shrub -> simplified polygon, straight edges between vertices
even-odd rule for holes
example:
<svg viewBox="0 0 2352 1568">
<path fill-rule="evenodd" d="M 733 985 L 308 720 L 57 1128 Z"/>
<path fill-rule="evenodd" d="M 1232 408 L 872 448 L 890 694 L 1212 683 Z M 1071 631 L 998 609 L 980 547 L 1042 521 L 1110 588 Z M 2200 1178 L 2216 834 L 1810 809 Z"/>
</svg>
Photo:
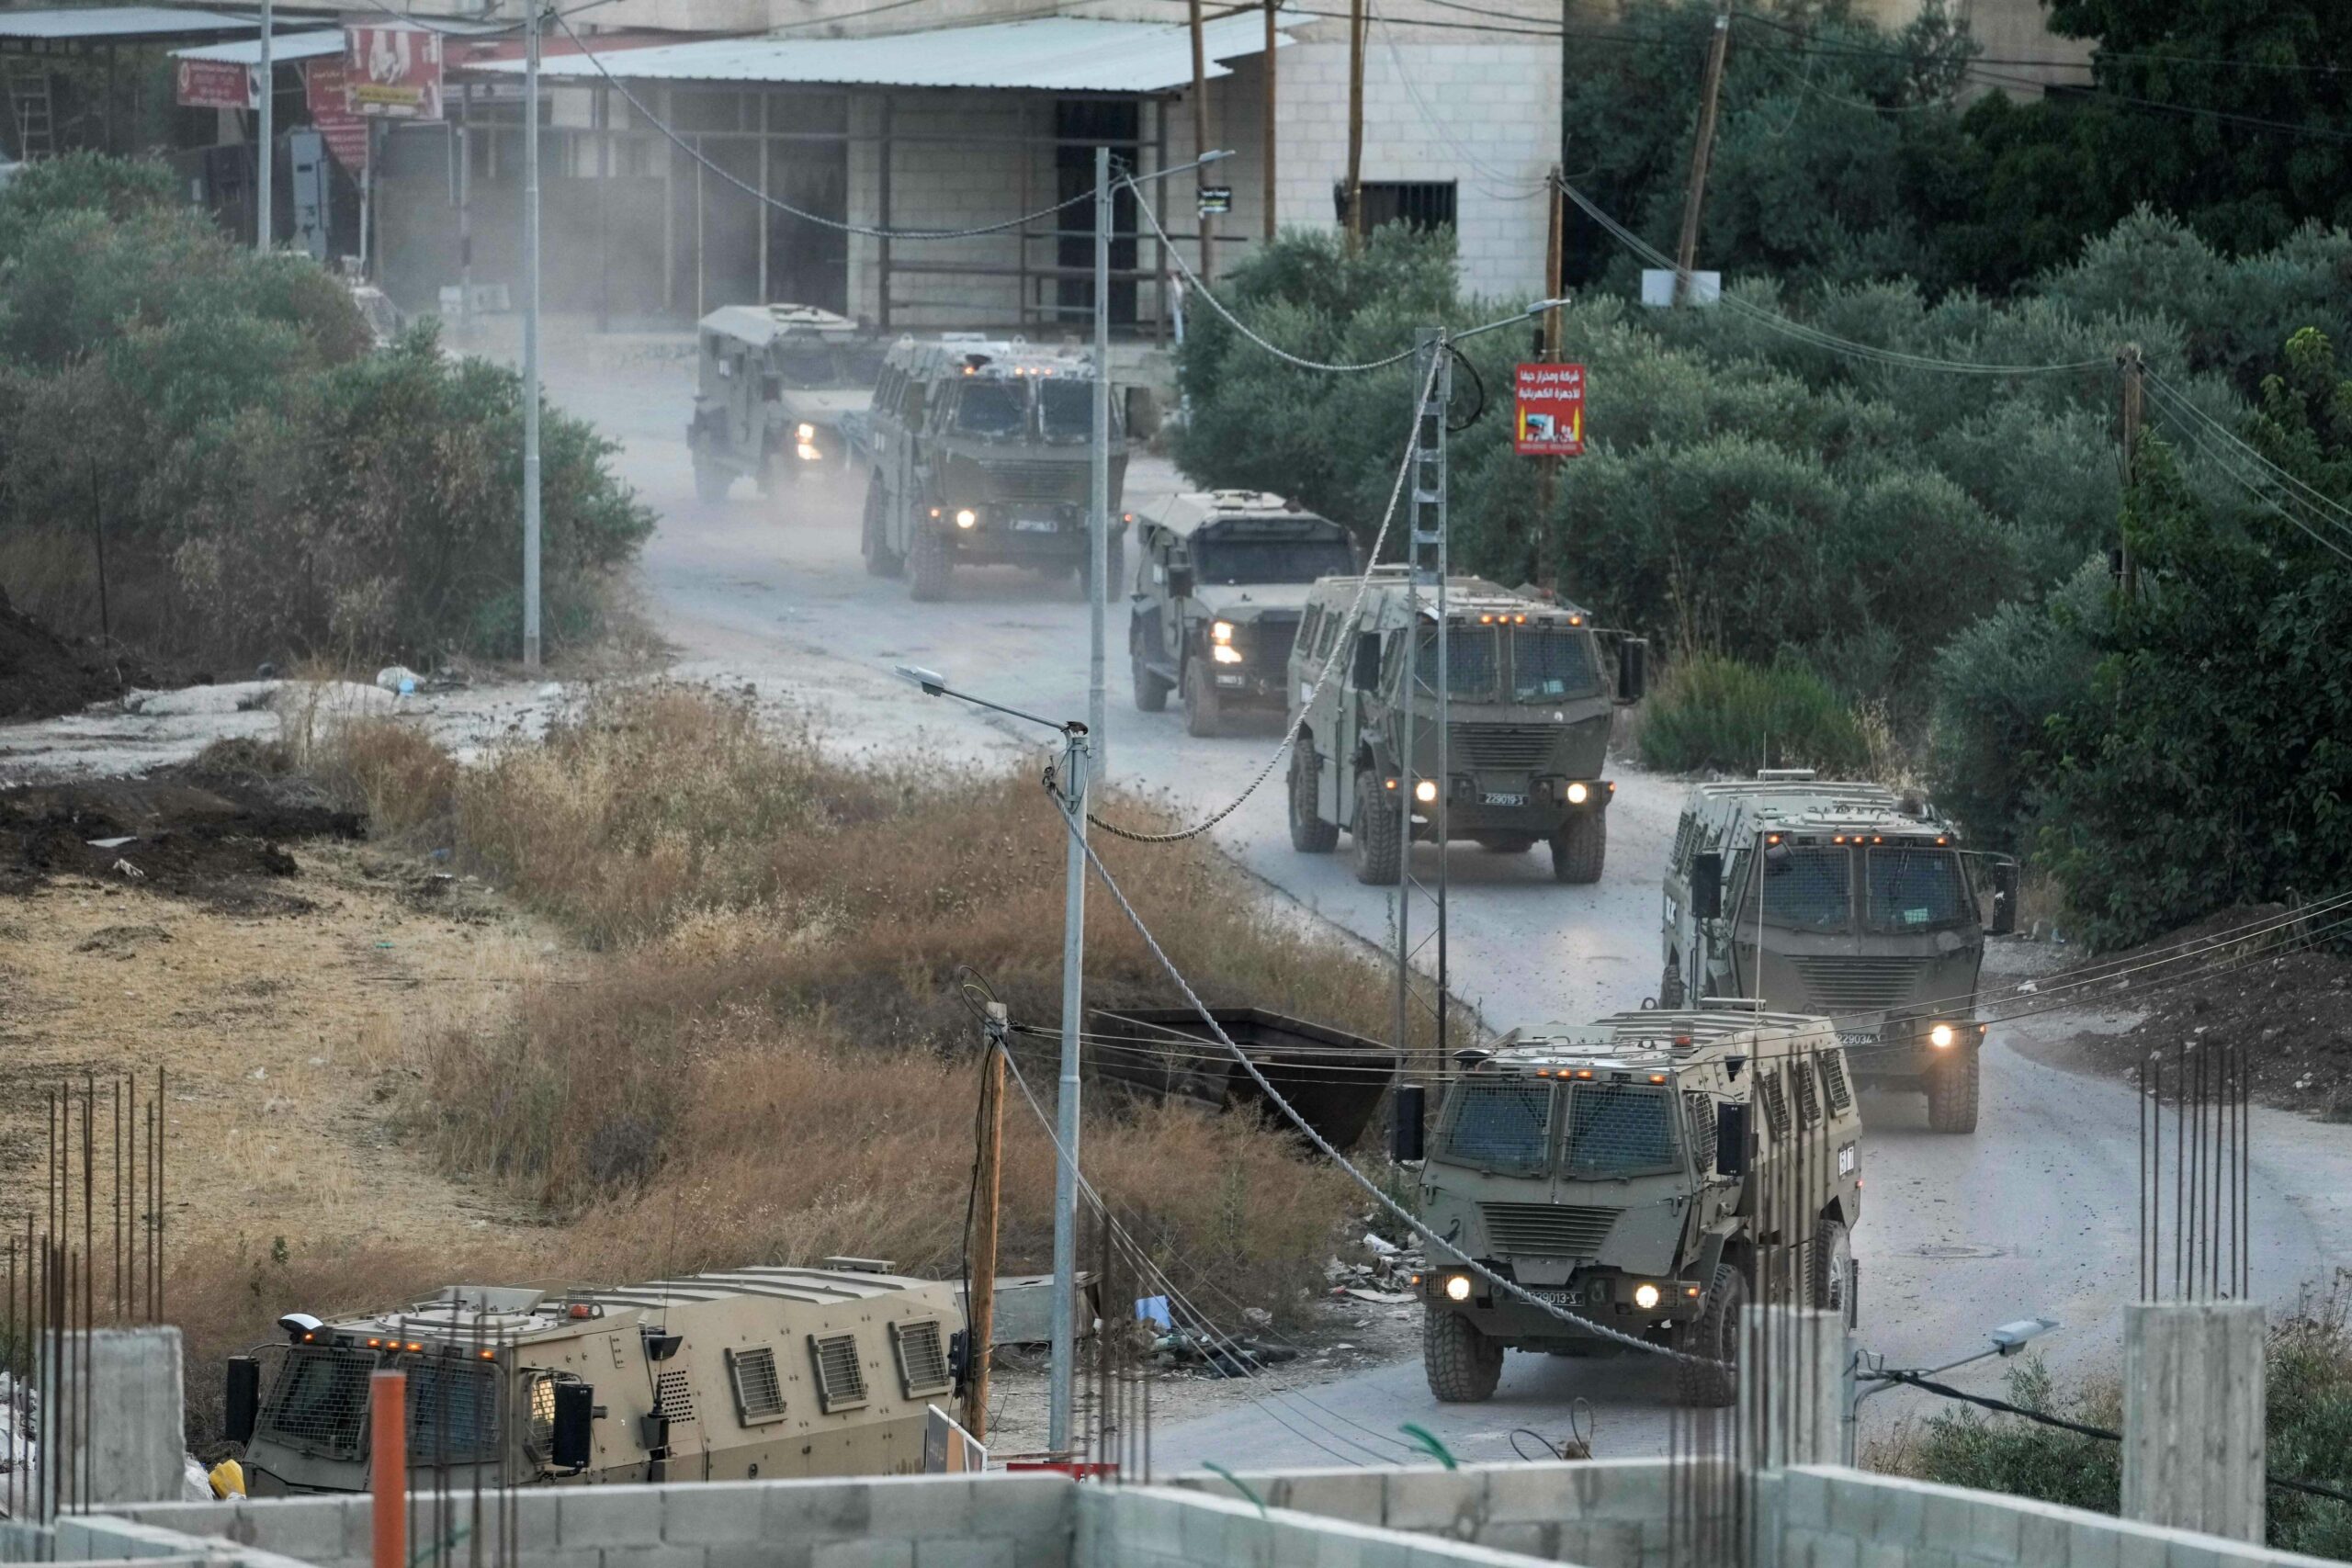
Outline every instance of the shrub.
<svg viewBox="0 0 2352 1568">
<path fill-rule="evenodd" d="M 1871 751 L 1862 726 L 1826 682 L 1809 670 L 1790 661 L 1759 667 L 1713 654 L 1696 654 L 1676 664 L 1650 696 L 1639 723 L 1639 743 L 1645 765 L 1670 772 L 1720 771 L 1746 773 L 1761 767 L 1810 766 L 1830 774 L 1849 775 L 1868 766 Z"/>
</svg>

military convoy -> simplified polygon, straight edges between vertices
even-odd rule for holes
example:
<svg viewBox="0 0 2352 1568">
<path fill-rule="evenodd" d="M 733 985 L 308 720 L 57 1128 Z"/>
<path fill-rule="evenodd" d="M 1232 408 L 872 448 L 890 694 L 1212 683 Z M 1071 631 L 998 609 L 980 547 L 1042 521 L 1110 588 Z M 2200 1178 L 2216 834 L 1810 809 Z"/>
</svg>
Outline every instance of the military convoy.
<svg viewBox="0 0 2352 1568">
<path fill-rule="evenodd" d="M 1985 936 L 2014 930 L 2017 884 L 2014 862 L 1966 854 L 1959 829 L 1917 795 L 1901 796 L 1876 784 L 1817 781 L 1809 770 L 1774 770 L 1749 780 L 1695 785 L 1683 811 L 1663 880 L 1663 967 L 1657 1000 L 1663 1008 L 1715 997 L 1759 998 L 1766 1007 L 1835 1018 L 1858 1080 L 1925 1092 L 1931 1128 L 1956 1134 L 1975 1130 L 1984 1028 L 1973 1021 Z"/>
<path fill-rule="evenodd" d="M 1425 1303 L 1423 1362 L 1430 1393 L 1442 1402 L 1480 1402 L 1495 1393 L 1506 1348 L 1587 1357 L 1631 1348 L 1507 1293 L 1464 1265 L 1471 1262 L 1577 1317 L 1675 1352 L 1686 1398 L 1720 1404 L 1732 1399 L 1740 1307 L 1756 1297 L 1853 1314 L 1856 1280 L 1849 1236 L 1860 1213 L 1860 1118 L 1842 1049 L 1825 1021 L 1761 1011 L 1656 1010 L 1625 1013 L 1460 1055 L 1466 1069 L 1447 1089 L 1419 1177 L 1420 1215 L 1448 1243 L 1414 1279 Z"/>
<path fill-rule="evenodd" d="M 1602 778 L 1613 708 L 1642 696 L 1644 644 L 1622 638 L 1612 670 L 1587 612 L 1569 604 L 1520 594 L 1475 577 L 1450 578 L 1447 588 L 1450 734 L 1442 767 L 1434 700 L 1438 646 L 1429 598 L 1408 610 L 1407 568 L 1372 567 L 1360 617 L 1348 618 L 1362 579 L 1325 579 L 1311 589 L 1289 660 L 1286 701 L 1293 724 L 1303 723 L 1289 772 L 1289 823 L 1295 850 L 1329 853 L 1344 827 L 1351 838 L 1354 874 L 1365 884 L 1394 884 L 1400 874 L 1408 833 L 1399 795 L 1407 706 L 1412 713 L 1412 840 L 1468 839 L 1497 853 L 1519 853 L 1546 840 L 1558 881 L 1589 885 L 1602 873 L 1611 783 Z"/>
<path fill-rule="evenodd" d="M 1134 701 L 1143 712 L 1160 712 L 1171 692 L 1179 694 L 1189 734 L 1216 735 L 1229 713 L 1256 711 L 1277 715 L 1285 712 L 1289 659 L 1304 606 L 1319 579 L 1354 574 L 1357 560 L 1345 528 L 1273 494 L 1228 490 L 1175 494 L 1140 515 L 1136 526 L 1140 557 L 1134 583 L 1129 637 Z"/>
<path fill-rule="evenodd" d="M 557 1295 L 514 1287 L 455 1286 L 403 1310 L 329 1324 L 299 1313 L 279 1321 L 288 1342 L 230 1363 L 227 1438 L 244 1444 L 248 1485 L 254 1494 L 360 1492 L 368 1486 L 370 1374 L 393 1369 L 405 1374 L 408 1464 L 449 1472 L 450 1485 L 568 1484 L 913 1472 L 922 1470 L 926 1405 L 953 1394 L 963 1365 L 965 1328 L 956 1288 L 837 1260 L 822 1269 L 761 1267 Z"/>
<path fill-rule="evenodd" d="M 698 370 L 695 412 L 687 432 L 697 498 L 707 504 L 723 501 L 736 479 L 748 477 L 764 497 L 847 457 L 843 419 L 865 408 L 870 400 L 883 348 L 857 321 L 814 307 L 794 304 L 724 307 L 705 316 L 698 325 Z"/>
<path fill-rule="evenodd" d="M 857 441 L 869 475 L 860 546 L 869 573 L 905 577 L 911 598 L 927 602 L 945 597 L 956 565 L 1003 564 L 1086 579 L 1092 568 L 1090 513 L 1095 379 L 1091 362 L 1076 351 L 951 333 L 934 340 L 901 339 L 888 350 Z M 1139 387 L 1113 400 L 1109 490 L 1109 584 L 1124 580 L 1124 516 L 1120 510 L 1128 430 L 1148 420 L 1148 395 Z"/>
</svg>

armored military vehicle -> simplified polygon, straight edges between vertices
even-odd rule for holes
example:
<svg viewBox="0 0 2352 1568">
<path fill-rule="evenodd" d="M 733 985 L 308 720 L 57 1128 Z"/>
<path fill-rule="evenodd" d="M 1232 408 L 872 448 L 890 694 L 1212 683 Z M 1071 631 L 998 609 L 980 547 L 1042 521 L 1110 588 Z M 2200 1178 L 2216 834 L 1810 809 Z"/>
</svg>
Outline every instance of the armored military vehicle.
<svg viewBox="0 0 2352 1568">
<path fill-rule="evenodd" d="M 955 565 L 1023 565 L 1054 575 L 1091 573 L 1090 500 L 1094 378 L 1091 361 L 1074 351 L 953 333 L 936 340 L 901 339 L 888 350 L 860 439 L 869 477 L 861 545 L 869 573 L 906 577 L 911 598 L 927 602 L 945 596 Z M 1110 584 L 1124 581 L 1124 515 L 1120 510 L 1129 422 L 1148 414 L 1148 397 L 1137 387 L 1112 404 Z"/>
<path fill-rule="evenodd" d="M 843 418 L 868 406 L 884 346 L 854 321 L 817 308 L 795 304 L 723 307 L 704 317 L 698 325 L 698 378 L 694 416 L 687 431 L 698 498 L 707 503 L 721 501 L 738 477 L 750 477 L 763 496 L 846 459 L 847 446 L 841 428 Z"/>
<path fill-rule="evenodd" d="M 1774 770 L 1748 781 L 1700 784 L 1687 799 L 1663 881 L 1663 970 L 1657 999 L 1662 1007 L 1713 997 L 1760 998 L 1766 1006 L 1835 1018 L 1858 1081 L 1926 1092 L 1930 1125 L 1939 1132 L 1973 1133 L 1977 1121 L 1983 1028 L 1973 1021 L 1984 935 L 2014 929 L 2017 871 L 2014 862 L 1964 853 L 1960 830 L 1923 799 L 1869 784 L 1817 781 L 1808 770 Z"/>
<path fill-rule="evenodd" d="M 1215 734 L 1228 711 L 1284 712 L 1290 651 L 1311 586 L 1320 578 L 1355 572 L 1355 552 L 1346 529 L 1273 494 L 1228 490 L 1176 494 L 1140 514 L 1136 525 L 1141 558 L 1135 577 L 1129 637 L 1134 700 L 1142 712 L 1161 712 L 1171 691 L 1180 693 L 1188 730 L 1197 736 Z"/>
<path fill-rule="evenodd" d="M 1419 1178 L 1420 1214 L 1453 1251 L 1434 1249 L 1416 1282 L 1425 1302 L 1424 1365 L 1430 1392 L 1442 1402 L 1480 1402 L 1495 1392 L 1506 1348 L 1576 1356 L 1635 1351 L 1503 1292 L 1461 1264 L 1469 1260 L 1578 1317 L 1696 1359 L 1676 1363 L 1685 1396 L 1704 1404 L 1730 1401 L 1740 1306 L 1758 1297 L 1853 1313 L 1851 1234 L 1860 1208 L 1860 1116 L 1836 1034 L 1820 1020 L 1762 1011 L 1641 1010 L 1474 1052 L 1444 1096 Z"/>
<path fill-rule="evenodd" d="M 452 1472 L 452 1486 L 617 1483 L 912 1472 L 922 1469 L 925 1405 L 949 1397 L 957 1380 L 965 1331 L 955 1286 L 846 1267 L 762 1267 L 558 1295 L 515 1287 L 454 1286 L 408 1308 L 330 1324 L 299 1313 L 280 1320 L 288 1342 L 230 1364 L 228 1438 L 244 1443 L 248 1483 L 256 1495 L 362 1491 L 369 1484 L 369 1374 L 383 1369 L 405 1373 L 409 1465 Z"/>
<path fill-rule="evenodd" d="M 1555 875 L 1561 882 L 1592 884 L 1602 874 L 1611 783 L 1601 778 L 1613 706 L 1641 696 L 1645 647 L 1638 638 L 1619 638 L 1613 672 L 1587 612 L 1573 604 L 1521 595 L 1478 578 L 1453 577 L 1447 588 L 1451 733 L 1442 778 L 1434 710 L 1439 641 L 1430 596 L 1422 595 L 1417 626 L 1409 627 L 1406 568 L 1373 567 L 1360 618 L 1347 624 L 1360 579 L 1328 578 L 1312 588 L 1288 664 L 1287 704 L 1291 721 L 1305 719 L 1288 773 L 1291 841 L 1302 852 L 1329 852 L 1344 825 L 1351 838 L 1355 875 L 1363 883 L 1394 884 L 1401 873 L 1407 828 L 1398 793 L 1406 703 L 1414 712 L 1410 835 L 1415 841 L 1469 839 L 1498 853 L 1521 853 L 1548 840 Z"/>
</svg>

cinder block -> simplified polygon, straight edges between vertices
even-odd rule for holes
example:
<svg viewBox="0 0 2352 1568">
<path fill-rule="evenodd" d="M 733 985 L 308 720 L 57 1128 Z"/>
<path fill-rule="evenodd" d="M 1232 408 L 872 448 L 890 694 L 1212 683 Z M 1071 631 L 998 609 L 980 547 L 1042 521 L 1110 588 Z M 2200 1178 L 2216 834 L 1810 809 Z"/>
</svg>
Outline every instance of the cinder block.
<svg viewBox="0 0 2352 1568">
<path fill-rule="evenodd" d="M 2119 1528 L 2117 1531 L 2119 1545 L 2119 1568 L 2167 1568 L 2167 1533 L 2151 1529 Z"/>
<path fill-rule="evenodd" d="M 1471 1539 L 1487 1516 L 1487 1476 L 1475 1471 L 1405 1469 L 1387 1473 L 1382 1520 L 1391 1529 L 1440 1532 L 1460 1539 Z"/>
<path fill-rule="evenodd" d="M 2019 1562 L 2021 1511 L 2007 1500 L 1983 1500 L 1971 1504 L 1971 1532 L 1968 1550 L 1974 1555 L 1999 1563 Z"/>
<path fill-rule="evenodd" d="M 1829 1531 L 1858 1540 L 1868 1537 L 1873 1533 L 1877 1506 L 1876 1487 L 1857 1475 L 1837 1474 L 1826 1478 L 1828 1512 L 1827 1522 Z"/>
<path fill-rule="evenodd" d="M 1858 1568 L 1909 1568 L 1909 1555 L 1904 1544 L 1880 1540 L 1874 1540 L 1861 1543 Z M 2061 1562 L 2052 1562 L 2049 1568 L 2064 1568 Z"/>
<path fill-rule="evenodd" d="M 1001 1538 L 930 1538 L 915 1540 L 914 1568 L 1025 1568 L 1025 1562 L 1035 1562 L 1017 1554 L 1013 1541 Z"/>
<path fill-rule="evenodd" d="M 1287 1475 L 1277 1479 L 1243 1477 L 1269 1506 L 1326 1517 L 1375 1525 L 1383 1518 L 1385 1499 L 1384 1477 L 1375 1472 L 1351 1469 L 1343 1471 L 1314 1471 Z"/>
<path fill-rule="evenodd" d="M 808 1568 L 812 1546 L 808 1540 L 796 1539 L 775 1539 L 769 1540 L 713 1545 L 705 1549 L 707 1568 Z"/>
<path fill-rule="evenodd" d="M 802 1536 L 820 1539 L 861 1536 L 873 1526 L 871 1485 L 864 1482 L 811 1481 L 777 1483 L 766 1489 L 762 1531 L 771 1539 Z"/>
<path fill-rule="evenodd" d="M 1240 1524 L 1223 1506 L 1212 1506 L 1197 1497 L 1174 1500 L 1179 1531 L 1181 1555 L 1190 1563 L 1219 1564 L 1248 1560 L 1245 1553 L 1233 1549 L 1247 1540 L 1250 1531 L 1237 1529 L 1228 1533 L 1228 1526 Z M 1252 1510 L 1251 1522 L 1261 1524 Z"/>
<path fill-rule="evenodd" d="M 913 1568 L 912 1544 L 909 1540 L 867 1539 L 823 1543 L 813 1547 L 810 1555 L 810 1568 Z"/>
<path fill-rule="evenodd" d="M 1494 1523 L 1555 1522 L 1584 1517 L 1588 1507 L 1576 1474 L 1583 1466 L 1541 1463 L 1497 1470 L 1488 1474 L 1487 1488 L 1487 1518 Z"/>
<path fill-rule="evenodd" d="M 2241 1552 L 2233 1551 L 2226 1555 L 2195 1540 L 2184 1539 L 2176 1533 L 2166 1545 L 2165 1568 L 2222 1568 L 2222 1564 L 2239 1557 Z M 2244 1551 L 2244 1559 L 2260 1561 L 2253 1551 Z"/>
<path fill-rule="evenodd" d="M 2052 1506 L 2030 1502 L 2018 1504 L 2019 1542 L 2018 1562 L 2029 1568 L 2068 1562 L 2072 1534 L 2066 1513 Z"/>
<path fill-rule="evenodd" d="M 1860 1546 L 1856 1539 L 1831 1531 L 1815 1536 L 1811 1544 L 1809 1553 L 1809 1568 L 1859 1568 Z"/>
<path fill-rule="evenodd" d="M 2120 1568 L 2121 1540 L 2120 1531 L 2110 1526 L 2077 1519 L 2068 1525 L 2067 1568 Z"/>
<path fill-rule="evenodd" d="M 1925 1534 L 1926 1495 L 1920 1489 L 1894 1478 L 1877 1478 L 1871 1484 L 1873 1506 L 1870 1536 L 1875 1541 L 1907 1547 L 1923 1541 Z"/>
<path fill-rule="evenodd" d="M 1957 1554 L 1969 1550 L 1973 1538 L 1972 1505 L 1965 1495 L 1953 1489 L 1935 1488 L 1925 1495 L 1924 1540 L 1926 1545 Z"/>
<path fill-rule="evenodd" d="M 1827 1478 L 1817 1472 L 1803 1470 L 1791 1470 L 1783 1472 L 1781 1483 L 1783 1518 L 1788 1527 L 1804 1529 L 1826 1529 L 1828 1522 Z"/>
<path fill-rule="evenodd" d="M 1642 1555 L 1641 1525 L 1639 1521 L 1623 1519 L 1591 1520 L 1588 1525 L 1583 1556 L 1578 1560 L 1589 1568 L 1641 1568 Z"/>
<path fill-rule="evenodd" d="M 1586 1514 L 1594 1517 L 1639 1518 L 1666 1512 L 1669 1469 L 1663 1460 L 1584 1461 L 1570 1466 Z"/>
<path fill-rule="evenodd" d="M 558 1504 L 557 1544 L 568 1551 L 662 1543 L 663 1486 L 630 1486 L 570 1488 L 560 1495 Z"/>
<path fill-rule="evenodd" d="M 774 1489 L 773 1483 L 709 1483 L 664 1488 L 662 1514 L 662 1539 L 665 1544 L 700 1546 L 756 1541 L 763 1537 L 766 1494 Z"/>
<path fill-rule="evenodd" d="M 1479 1535 L 1476 1544 L 1488 1550 L 1546 1559 L 1555 1559 L 1559 1530 L 1556 1524 L 1535 1522 L 1490 1522 Z"/>
<path fill-rule="evenodd" d="M 707 1549 L 697 1546 L 654 1545 L 610 1547 L 604 1549 L 600 1555 L 600 1568 L 708 1568 Z"/>
</svg>

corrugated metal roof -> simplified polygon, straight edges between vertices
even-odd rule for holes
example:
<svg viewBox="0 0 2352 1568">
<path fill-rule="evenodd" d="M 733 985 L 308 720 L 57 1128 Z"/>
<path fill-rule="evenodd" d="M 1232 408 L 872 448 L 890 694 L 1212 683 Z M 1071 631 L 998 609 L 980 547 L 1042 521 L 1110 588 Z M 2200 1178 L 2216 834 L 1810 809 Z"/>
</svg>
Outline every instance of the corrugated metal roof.
<svg viewBox="0 0 2352 1568">
<path fill-rule="evenodd" d="M 258 30 L 255 18 L 162 6 L 120 6 L 12 11 L 0 10 L 0 38 L 52 41 L 186 37 Z"/>
<path fill-rule="evenodd" d="M 1188 27 L 1057 16 L 1023 21 L 850 39 L 738 38 L 638 48 L 605 62 L 626 79 L 1127 93 L 1162 93 L 1189 85 L 1193 74 Z M 1210 20 L 1204 28 L 1208 76 L 1230 74 L 1218 61 L 1261 52 L 1264 43 L 1263 15 L 1253 12 Z M 600 74 L 594 60 L 574 56 L 543 61 L 543 77 L 576 79 Z M 492 72 L 519 72 L 520 64 L 502 61 L 478 67 Z M 1277 22 L 1294 26 L 1305 18 L 1283 15 Z"/>
<path fill-rule="evenodd" d="M 280 34 L 272 39 L 272 64 L 341 54 L 345 48 L 345 33 L 339 29 Z M 170 51 L 174 58 L 258 66 L 260 60 L 260 42 L 255 39 Z"/>
</svg>

